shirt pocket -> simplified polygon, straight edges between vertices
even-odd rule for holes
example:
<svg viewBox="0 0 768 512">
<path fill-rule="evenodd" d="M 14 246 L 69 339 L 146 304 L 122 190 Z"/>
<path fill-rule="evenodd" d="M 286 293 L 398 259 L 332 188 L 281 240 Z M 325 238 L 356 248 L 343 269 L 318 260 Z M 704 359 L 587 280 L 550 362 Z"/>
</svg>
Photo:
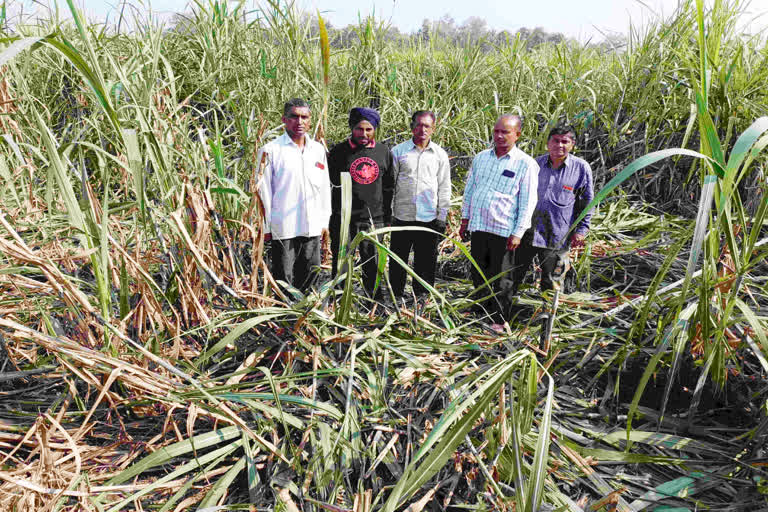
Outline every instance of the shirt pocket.
<svg viewBox="0 0 768 512">
<path fill-rule="evenodd" d="M 330 186 L 330 182 L 327 167 L 325 163 L 319 160 L 316 164 L 313 162 L 309 168 L 304 171 L 307 178 L 307 181 L 314 190 L 318 191 Z M 320 169 L 319 164 L 324 167 Z"/>
<path fill-rule="evenodd" d="M 518 193 L 520 185 L 520 171 L 504 170 L 501 177 L 495 181 L 496 185 L 495 190 L 503 195 L 507 195 L 516 196 Z"/>
<path fill-rule="evenodd" d="M 557 183 L 550 187 L 549 186 L 548 196 L 551 202 L 557 206 L 565 208 L 566 207 L 572 206 L 575 201 L 574 187 L 571 185 Z"/>
</svg>

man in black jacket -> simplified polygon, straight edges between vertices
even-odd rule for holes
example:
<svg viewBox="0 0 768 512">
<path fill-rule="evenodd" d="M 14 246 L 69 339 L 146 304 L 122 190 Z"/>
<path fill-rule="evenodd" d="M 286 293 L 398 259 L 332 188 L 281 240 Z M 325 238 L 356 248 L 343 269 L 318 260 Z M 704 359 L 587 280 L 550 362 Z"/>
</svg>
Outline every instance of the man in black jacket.
<svg viewBox="0 0 768 512">
<path fill-rule="evenodd" d="M 389 224 L 391 220 L 391 208 L 394 185 L 393 160 L 390 150 L 386 145 L 376 142 L 375 135 L 381 118 L 376 110 L 362 107 L 352 108 L 349 116 L 350 138 L 335 146 L 328 155 L 328 162 L 332 187 L 332 214 L 329 229 L 331 237 L 331 249 L 333 257 L 333 275 L 338 272 L 341 223 L 341 173 L 349 173 L 352 183 L 352 202 L 348 241 L 352 241 L 358 232 L 372 230 Z M 366 293 L 373 298 L 378 266 L 378 252 L 375 244 L 366 240 L 358 245 L 359 254 L 363 264 L 363 282 Z"/>
</svg>

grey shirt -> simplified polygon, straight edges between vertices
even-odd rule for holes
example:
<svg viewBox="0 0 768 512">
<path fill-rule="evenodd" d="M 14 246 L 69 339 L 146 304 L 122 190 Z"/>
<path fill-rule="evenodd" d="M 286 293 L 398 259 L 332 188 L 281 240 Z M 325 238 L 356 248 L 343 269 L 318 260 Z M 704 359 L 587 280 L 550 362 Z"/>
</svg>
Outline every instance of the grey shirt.
<svg viewBox="0 0 768 512">
<path fill-rule="evenodd" d="M 450 204 L 451 194 L 450 166 L 447 153 L 438 145 L 431 141 L 423 151 L 416 146 L 411 139 L 396 146 L 392 149 L 395 177 L 395 191 L 393 199 L 393 217 L 403 221 L 429 222 L 435 219 L 445 221 Z"/>
</svg>

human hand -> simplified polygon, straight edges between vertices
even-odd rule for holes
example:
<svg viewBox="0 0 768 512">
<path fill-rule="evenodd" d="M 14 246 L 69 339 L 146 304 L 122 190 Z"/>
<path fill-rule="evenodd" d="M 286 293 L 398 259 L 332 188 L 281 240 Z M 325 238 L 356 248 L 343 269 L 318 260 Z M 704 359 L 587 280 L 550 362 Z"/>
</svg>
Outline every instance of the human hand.
<svg viewBox="0 0 768 512">
<path fill-rule="evenodd" d="M 584 245 L 585 235 L 583 234 L 575 234 L 571 236 L 570 246 L 573 248 L 583 247 Z"/>
<path fill-rule="evenodd" d="M 462 241 L 465 242 L 469 241 L 469 233 L 467 229 L 469 223 L 469 219 L 462 219 L 459 231 L 459 236 Z"/>
<path fill-rule="evenodd" d="M 512 251 L 516 250 L 519 246 L 521 241 L 521 238 L 514 235 L 511 235 L 507 240 L 507 249 L 508 251 Z"/>
</svg>

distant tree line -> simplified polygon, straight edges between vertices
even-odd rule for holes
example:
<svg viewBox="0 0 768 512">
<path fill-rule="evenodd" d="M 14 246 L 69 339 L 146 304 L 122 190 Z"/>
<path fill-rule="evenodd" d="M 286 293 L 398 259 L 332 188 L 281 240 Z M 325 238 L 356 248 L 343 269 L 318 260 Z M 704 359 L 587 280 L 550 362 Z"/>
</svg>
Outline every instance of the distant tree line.
<svg viewBox="0 0 768 512">
<path fill-rule="evenodd" d="M 545 43 L 577 42 L 558 32 L 549 32 L 540 26 L 533 29 L 524 27 L 514 31 L 503 30 L 497 31 L 490 27 L 486 20 L 475 16 L 467 18 L 463 23 L 457 24 L 453 17 L 447 14 L 436 20 L 424 19 L 419 30 L 409 33 L 401 32 L 397 27 L 380 22 L 376 33 L 390 42 L 405 44 L 430 42 L 434 44 L 464 47 L 481 44 L 491 48 L 495 45 L 502 45 L 520 38 L 529 49 Z M 338 49 L 353 47 L 360 43 L 361 31 L 365 28 L 360 24 L 338 28 L 326 21 L 331 46 Z M 624 36 L 610 35 L 597 46 L 604 46 L 608 49 L 619 49 L 625 42 Z M 312 33 L 317 33 L 317 23 L 313 23 Z M 312 18 L 315 22 L 318 16 L 311 14 Z"/>
<path fill-rule="evenodd" d="M 419 29 L 413 32 L 401 32 L 399 28 L 386 21 L 371 16 L 364 18 L 357 24 L 350 24 L 344 27 L 336 27 L 324 18 L 331 46 L 336 49 L 356 48 L 364 37 L 368 26 L 372 25 L 380 42 L 407 46 L 408 45 L 428 43 L 435 46 L 466 47 L 474 47 L 479 44 L 487 50 L 514 42 L 519 38 L 528 50 L 547 43 L 558 44 L 564 42 L 579 44 L 575 39 L 569 38 L 559 32 L 548 32 L 543 27 L 529 28 L 523 27 L 514 31 L 506 30 L 494 30 L 485 19 L 475 16 L 469 17 L 462 23 L 458 24 L 452 16 L 446 14 L 435 20 L 424 19 Z M 169 25 L 170 30 L 177 32 L 194 31 L 194 16 L 188 13 L 184 14 L 179 13 L 173 16 Z M 598 43 L 590 42 L 586 44 L 610 50 L 623 49 L 627 39 L 621 34 L 608 34 Z M 317 14 L 305 11 L 296 13 L 296 20 L 304 19 L 309 21 L 308 36 L 317 37 L 319 33 Z"/>
</svg>

